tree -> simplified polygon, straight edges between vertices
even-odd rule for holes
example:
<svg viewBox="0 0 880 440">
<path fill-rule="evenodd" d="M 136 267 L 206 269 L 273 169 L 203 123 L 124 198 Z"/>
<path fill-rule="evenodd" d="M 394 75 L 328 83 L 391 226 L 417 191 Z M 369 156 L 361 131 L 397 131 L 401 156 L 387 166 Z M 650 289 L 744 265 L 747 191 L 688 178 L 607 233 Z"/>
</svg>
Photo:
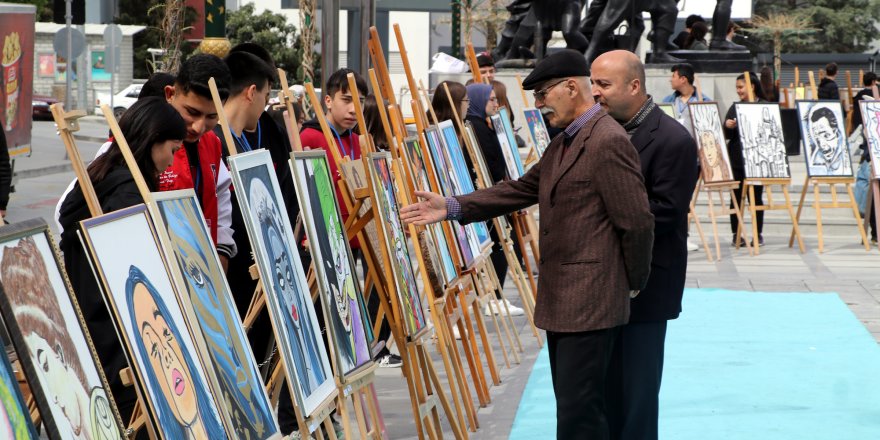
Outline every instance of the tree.
<svg viewBox="0 0 880 440">
<path fill-rule="evenodd" d="M 53 0 L 4 0 L 6 3 L 27 4 L 36 6 L 36 21 L 41 22 L 52 22 L 54 18 L 53 6 L 54 8 Z"/>
<path fill-rule="evenodd" d="M 822 30 L 820 32 L 787 35 L 782 38 L 782 46 L 786 52 L 797 53 L 859 53 L 869 49 L 877 33 L 875 24 L 880 18 L 880 0 L 756 0 L 754 4 L 754 15 L 764 17 L 796 11 L 804 16 L 810 17 L 809 27 Z M 760 47 L 771 48 L 769 38 L 756 38 L 762 43 Z"/>
<path fill-rule="evenodd" d="M 236 11 L 227 13 L 226 24 L 226 34 L 233 46 L 240 43 L 249 42 L 255 43 L 265 48 L 272 56 L 277 67 L 289 72 L 291 83 L 299 83 L 303 81 L 300 65 L 303 49 L 297 37 L 297 28 L 292 24 L 288 24 L 285 16 L 266 10 L 259 14 L 255 14 L 255 7 L 253 3 L 249 3 L 242 6 Z"/>
</svg>

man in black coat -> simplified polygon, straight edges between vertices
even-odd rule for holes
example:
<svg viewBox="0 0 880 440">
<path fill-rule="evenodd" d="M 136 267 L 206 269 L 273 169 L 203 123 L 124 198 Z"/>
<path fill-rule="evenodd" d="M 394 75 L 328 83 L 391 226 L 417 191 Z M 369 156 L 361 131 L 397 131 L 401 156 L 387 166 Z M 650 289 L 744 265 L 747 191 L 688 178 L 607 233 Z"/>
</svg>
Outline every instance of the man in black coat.
<svg viewBox="0 0 880 440">
<path fill-rule="evenodd" d="M 840 100 L 839 87 L 835 80 L 838 71 L 838 67 L 836 63 L 832 62 L 825 66 L 825 77 L 820 82 L 818 88 L 818 99 L 823 100 Z"/>
<path fill-rule="evenodd" d="M 682 125 L 664 113 L 646 92 L 644 67 L 636 55 L 627 51 L 614 51 L 600 55 L 591 67 L 594 97 L 627 132 L 639 154 L 642 171 L 652 213 L 655 219 L 653 257 L 647 286 L 632 300 L 630 322 L 621 328 L 612 356 L 606 380 L 606 403 L 611 439 L 657 439 L 658 401 L 662 372 L 667 321 L 679 317 L 687 267 L 687 251 L 686 247 L 689 204 L 699 173 L 696 143 Z"/>
</svg>

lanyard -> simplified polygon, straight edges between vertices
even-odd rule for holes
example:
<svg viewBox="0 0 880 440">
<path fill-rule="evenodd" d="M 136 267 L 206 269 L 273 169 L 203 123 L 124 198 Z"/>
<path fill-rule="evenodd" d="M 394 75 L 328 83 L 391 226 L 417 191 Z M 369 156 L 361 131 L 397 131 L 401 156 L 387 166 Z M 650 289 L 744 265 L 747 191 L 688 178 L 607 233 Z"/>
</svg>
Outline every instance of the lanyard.
<svg viewBox="0 0 880 440">
<path fill-rule="evenodd" d="M 234 131 L 230 130 L 231 133 L 235 139 L 242 147 L 243 152 L 248 152 L 252 151 L 252 149 L 249 142 L 244 134 L 244 130 L 240 136 L 235 134 Z"/>
<path fill-rule="evenodd" d="M 353 160 L 355 159 L 354 154 L 354 147 L 352 146 L 350 155 L 342 141 L 341 137 L 334 127 L 332 125 L 328 124 L 329 127 L 335 136 L 338 142 L 340 148 L 344 156 L 349 157 L 349 159 Z"/>
</svg>

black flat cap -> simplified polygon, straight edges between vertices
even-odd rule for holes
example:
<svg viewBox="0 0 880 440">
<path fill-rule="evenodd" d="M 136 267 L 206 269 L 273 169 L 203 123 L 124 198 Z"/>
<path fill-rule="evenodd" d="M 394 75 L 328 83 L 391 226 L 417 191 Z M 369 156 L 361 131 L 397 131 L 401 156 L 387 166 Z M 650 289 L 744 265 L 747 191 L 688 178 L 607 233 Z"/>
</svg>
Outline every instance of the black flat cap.
<svg viewBox="0 0 880 440">
<path fill-rule="evenodd" d="M 546 81 L 559 78 L 589 76 L 589 67 L 583 54 L 577 51 L 569 49 L 565 49 L 547 56 L 538 62 L 532 72 L 527 76 L 523 82 L 523 88 L 526 90 L 532 90 Z"/>
</svg>

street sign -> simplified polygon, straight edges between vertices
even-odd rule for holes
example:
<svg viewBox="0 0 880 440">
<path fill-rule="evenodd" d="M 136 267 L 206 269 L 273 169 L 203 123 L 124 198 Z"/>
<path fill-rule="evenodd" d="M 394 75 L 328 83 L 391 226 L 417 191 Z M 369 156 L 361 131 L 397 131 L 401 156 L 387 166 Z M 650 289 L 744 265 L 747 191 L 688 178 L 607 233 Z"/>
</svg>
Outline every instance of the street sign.
<svg viewBox="0 0 880 440">
<path fill-rule="evenodd" d="M 115 24 L 110 24 L 106 26 L 103 36 L 105 47 L 105 59 L 104 57 L 105 69 L 109 72 L 114 73 L 118 71 L 118 67 L 121 54 L 121 46 L 123 38 L 122 32 L 119 26 Z"/>
<path fill-rule="evenodd" d="M 68 32 L 68 28 L 61 28 L 55 35 L 53 42 L 53 47 L 56 53 L 62 57 L 69 60 L 80 56 L 84 50 L 86 45 L 86 41 L 82 32 L 74 28 L 70 28 L 72 57 L 67 55 L 68 44 L 67 46 Z"/>
</svg>

